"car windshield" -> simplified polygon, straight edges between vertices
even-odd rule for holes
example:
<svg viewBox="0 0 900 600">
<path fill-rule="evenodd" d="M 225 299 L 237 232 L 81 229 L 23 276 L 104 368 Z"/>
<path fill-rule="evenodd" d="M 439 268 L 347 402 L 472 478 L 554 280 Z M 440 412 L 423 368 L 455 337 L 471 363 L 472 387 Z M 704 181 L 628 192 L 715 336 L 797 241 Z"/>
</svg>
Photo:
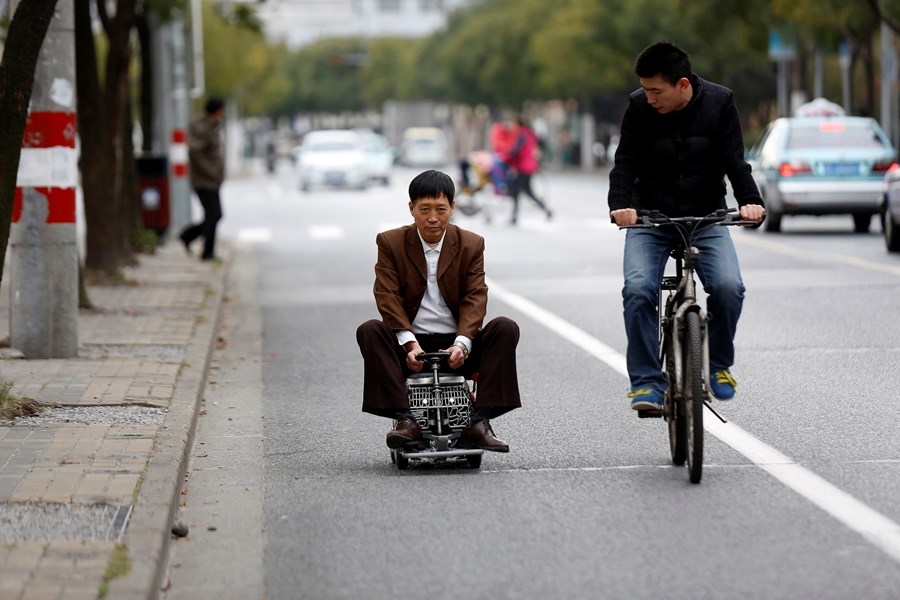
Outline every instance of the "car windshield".
<svg viewBox="0 0 900 600">
<path fill-rule="evenodd" d="M 353 150 L 358 146 L 350 141 L 331 140 L 327 141 L 313 141 L 308 144 L 306 149 L 317 152 L 327 152 Z"/>
<path fill-rule="evenodd" d="M 810 126 L 805 125 L 791 128 L 787 141 L 787 148 L 793 150 L 800 149 L 830 147 L 853 148 L 884 148 L 885 145 L 870 123 L 849 123 L 842 121 L 822 121 L 816 125 Z"/>
</svg>

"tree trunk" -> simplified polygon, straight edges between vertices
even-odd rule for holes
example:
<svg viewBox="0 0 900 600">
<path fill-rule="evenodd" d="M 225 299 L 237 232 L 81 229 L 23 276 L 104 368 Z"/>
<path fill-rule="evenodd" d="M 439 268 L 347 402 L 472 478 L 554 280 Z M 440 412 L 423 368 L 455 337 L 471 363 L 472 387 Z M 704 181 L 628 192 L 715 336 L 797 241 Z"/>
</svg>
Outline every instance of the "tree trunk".
<svg viewBox="0 0 900 600">
<path fill-rule="evenodd" d="M 134 167 L 130 139 L 127 145 L 124 140 L 128 98 L 128 80 L 127 73 L 130 57 L 130 31 L 134 24 L 135 0 L 117 0 L 115 17 L 110 21 L 107 32 L 109 43 L 105 64 L 104 85 L 100 85 L 90 14 L 90 0 L 75 0 L 77 87 L 79 106 L 79 127 L 82 142 L 81 168 L 86 224 L 86 248 L 85 267 L 88 273 L 115 279 L 121 266 L 135 259 L 130 237 L 134 206 L 137 200 L 133 171 Z"/>
<path fill-rule="evenodd" d="M 9 25 L 5 45 L 0 63 L 0 282 L 2 277 L 10 231 L 22 142 L 34 80 L 37 62 L 43 42 L 55 11 L 56 0 L 21 0 Z"/>
<path fill-rule="evenodd" d="M 155 108 L 153 95 L 154 85 L 154 72 L 153 49 L 147 10 L 145 6 L 143 11 L 137 16 L 135 21 L 138 38 L 140 57 L 140 77 L 139 104 L 142 141 L 141 148 L 143 152 L 148 153 L 153 151 L 154 133 L 153 125 Z"/>
</svg>

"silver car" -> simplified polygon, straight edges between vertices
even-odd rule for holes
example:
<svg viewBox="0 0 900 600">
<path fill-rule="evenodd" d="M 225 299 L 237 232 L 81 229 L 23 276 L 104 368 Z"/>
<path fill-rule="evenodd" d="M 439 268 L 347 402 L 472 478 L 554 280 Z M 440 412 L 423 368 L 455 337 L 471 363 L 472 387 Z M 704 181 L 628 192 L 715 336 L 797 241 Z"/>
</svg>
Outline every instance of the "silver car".
<svg viewBox="0 0 900 600">
<path fill-rule="evenodd" d="M 896 151 L 877 122 L 873 118 L 837 116 L 780 118 L 769 124 L 763 135 L 747 156 L 755 179 L 765 202 L 767 215 L 764 227 L 769 232 L 779 232 L 785 215 L 815 215 L 852 214 L 855 232 L 862 233 L 869 231 L 872 216 L 880 212 L 884 174 L 896 163 Z"/>
<path fill-rule="evenodd" d="M 900 168 L 895 167 L 889 170 L 884 177 L 884 192 L 882 200 L 881 213 L 882 226 L 886 248 L 890 252 L 900 252 Z"/>
</svg>

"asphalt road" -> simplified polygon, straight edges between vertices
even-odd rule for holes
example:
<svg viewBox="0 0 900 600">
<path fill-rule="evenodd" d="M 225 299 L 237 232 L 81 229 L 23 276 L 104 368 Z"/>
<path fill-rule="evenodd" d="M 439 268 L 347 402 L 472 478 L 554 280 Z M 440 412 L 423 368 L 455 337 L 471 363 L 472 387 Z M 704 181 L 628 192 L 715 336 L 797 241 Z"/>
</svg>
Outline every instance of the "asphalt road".
<svg viewBox="0 0 900 600">
<path fill-rule="evenodd" d="M 405 188 L 415 171 L 397 167 L 390 189 L 299 191 L 286 164 L 276 176 L 227 182 L 222 234 L 237 245 L 244 284 L 261 317 L 260 341 L 242 341 L 236 360 L 262 361 L 258 385 L 218 386 L 226 405 L 241 404 L 261 421 L 261 445 L 226 458 L 215 480 L 188 482 L 200 541 L 225 548 L 209 561 L 190 560 L 191 546 L 174 544 L 170 598 L 193 585 L 191 598 L 364 599 L 458 595 L 478 599 L 612 598 L 897 599 L 900 592 L 900 437 L 896 433 L 900 350 L 900 256 L 887 254 L 876 222 L 870 235 L 853 235 L 851 217 L 785 219 L 784 233 L 733 232 L 748 292 L 736 342 L 738 399 L 714 406 L 729 422 L 722 426 L 708 413 L 703 482 L 690 485 L 685 468 L 671 466 L 664 422 L 638 419 L 628 408 L 620 289 L 623 235 L 607 220 L 605 175 L 551 174 L 538 182 L 555 213 L 551 223 L 533 206 L 524 204 L 517 228 L 507 224 L 509 206 L 495 201 L 490 225 L 481 214 L 456 220 L 486 237 L 486 265 L 491 287 L 489 317 L 504 314 L 520 323 L 519 369 L 523 408 L 495 421 L 496 433 L 513 447 L 508 455 L 485 454 L 481 469 L 413 467 L 400 473 L 391 463 L 383 440 L 390 422 L 361 413 L 362 362 L 355 340 L 356 325 L 377 315 L 371 293 L 376 232 L 410 221 Z M 208 452 L 234 439 L 201 422 L 196 452 Z M 254 584 L 239 592 L 232 580 L 242 569 Z M 244 504 L 224 500 L 248 480 Z M 257 534 L 227 523 L 262 522 Z M 217 521 L 214 535 L 203 525 Z"/>
</svg>

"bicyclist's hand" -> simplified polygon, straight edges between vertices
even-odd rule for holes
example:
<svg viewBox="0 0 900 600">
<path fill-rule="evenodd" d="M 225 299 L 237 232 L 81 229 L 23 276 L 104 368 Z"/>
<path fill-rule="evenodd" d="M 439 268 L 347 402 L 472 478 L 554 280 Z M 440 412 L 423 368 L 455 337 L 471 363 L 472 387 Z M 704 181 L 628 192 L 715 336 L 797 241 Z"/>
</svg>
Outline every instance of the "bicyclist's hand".
<svg viewBox="0 0 900 600">
<path fill-rule="evenodd" d="M 762 222 L 766 213 L 765 209 L 762 205 L 756 204 L 747 204 L 740 207 L 740 216 L 742 220 L 751 221 L 758 223 Z"/>
<path fill-rule="evenodd" d="M 632 208 L 627 208 L 623 209 L 618 209 L 610 212 L 610 217 L 615 224 L 620 227 L 637 224 L 638 219 L 636 210 Z"/>
<path fill-rule="evenodd" d="M 408 343 L 405 347 L 408 352 L 406 359 L 406 363 L 410 370 L 414 372 L 419 372 L 424 366 L 424 362 L 417 359 L 418 355 L 423 353 L 423 350 L 419 344 L 413 341 Z"/>
</svg>

